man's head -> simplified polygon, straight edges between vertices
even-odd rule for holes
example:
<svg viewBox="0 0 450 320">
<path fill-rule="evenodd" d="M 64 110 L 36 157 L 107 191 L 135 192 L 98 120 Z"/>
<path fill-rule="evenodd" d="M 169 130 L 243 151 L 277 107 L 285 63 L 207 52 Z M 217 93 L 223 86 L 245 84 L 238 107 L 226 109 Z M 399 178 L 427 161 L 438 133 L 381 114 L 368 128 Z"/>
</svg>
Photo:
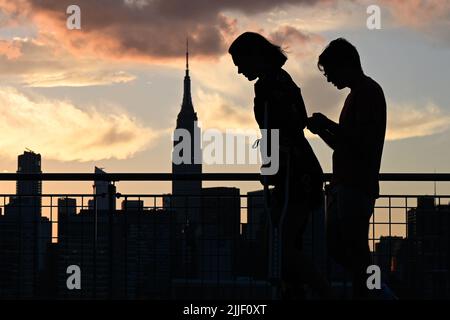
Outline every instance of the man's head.
<svg viewBox="0 0 450 320">
<path fill-rule="evenodd" d="M 349 42 L 345 39 L 339 38 L 330 42 L 319 57 L 318 64 L 319 70 L 323 72 L 329 82 L 333 83 L 338 89 L 342 89 L 346 87 L 350 87 L 352 83 L 352 80 L 363 74 L 359 55 L 357 49 Z"/>
</svg>

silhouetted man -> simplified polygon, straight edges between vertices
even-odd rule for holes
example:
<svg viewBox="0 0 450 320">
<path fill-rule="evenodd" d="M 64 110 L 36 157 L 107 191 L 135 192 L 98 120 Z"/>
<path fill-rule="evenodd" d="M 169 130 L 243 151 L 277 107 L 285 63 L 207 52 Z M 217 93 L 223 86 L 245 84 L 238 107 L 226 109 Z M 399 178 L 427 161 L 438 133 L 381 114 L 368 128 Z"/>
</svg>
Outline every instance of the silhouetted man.
<svg viewBox="0 0 450 320">
<path fill-rule="evenodd" d="M 374 208 L 375 200 L 379 195 L 379 173 L 386 128 L 386 103 L 382 88 L 372 79 L 364 74 L 361 66 L 359 54 L 354 46 L 344 39 L 340 38 L 331 42 L 319 57 L 318 66 L 330 82 L 340 90 L 349 87 L 351 91 L 347 97 L 340 115 L 339 123 L 334 122 L 320 113 L 314 113 L 312 117 L 308 119 L 308 129 L 322 138 L 333 150 L 333 177 L 328 189 L 327 218 L 327 240 L 329 253 L 336 261 L 352 272 L 353 278 L 353 298 L 365 298 L 368 294 L 366 269 L 371 263 L 370 251 L 368 245 L 369 222 Z"/>
</svg>

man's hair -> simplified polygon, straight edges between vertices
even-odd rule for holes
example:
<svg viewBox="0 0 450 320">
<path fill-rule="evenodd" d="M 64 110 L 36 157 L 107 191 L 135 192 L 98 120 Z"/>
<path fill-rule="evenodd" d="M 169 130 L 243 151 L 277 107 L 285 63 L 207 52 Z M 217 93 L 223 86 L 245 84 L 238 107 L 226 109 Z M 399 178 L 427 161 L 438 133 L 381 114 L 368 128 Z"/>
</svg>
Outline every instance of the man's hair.
<svg viewBox="0 0 450 320">
<path fill-rule="evenodd" d="M 319 57 L 317 65 L 320 71 L 324 71 L 325 68 L 331 68 L 339 66 L 345 66 L 353 68 L 359 71 L 363 72 L 358 51 L 350 42 L 343 38 L 339 38 L 330 42 L 328 46 L 324 50 Z"/>
<path fill-rule="evenodd" d="M 264 57 L 268 63 L 275 67 L 282 67 L 287 59 L 285 54 L 281 47 L 276 45 L 272 43 L 260 34 L 252 32 L 245 32 L 235 39 L 231 45 L 228 51 L 232 56 L 241 57 L 243 56 L 260 55 Z"/>
</svg>

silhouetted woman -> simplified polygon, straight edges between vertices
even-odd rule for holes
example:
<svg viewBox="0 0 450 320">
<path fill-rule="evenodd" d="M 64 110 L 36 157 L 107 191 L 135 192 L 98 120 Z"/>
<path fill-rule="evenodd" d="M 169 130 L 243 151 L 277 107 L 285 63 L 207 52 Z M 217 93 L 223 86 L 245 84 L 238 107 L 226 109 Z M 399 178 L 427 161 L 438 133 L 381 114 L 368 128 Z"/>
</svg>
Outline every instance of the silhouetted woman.
<svg viewBox="0 0 450 320">
<path fill-rule="evenodd" d="M 301 251 L 301 240 L 311 211 L 319 207 L 322 203 L 323 171 L 310 145 L 306 139 L 303 130 L 306 126 L 307 114 L 300 89 L 294 82 L 290 76 L 282 67 L 288 59 L 280 47 L 273 44 L 261 35 L 256 33 L 246 32 L 239 36 L 232 44 L 229 49 L 234 63 L 238 69 L 238 73 L 243 75 L 250 81 L 258 79 L 254 86 L 255 91 L 254 106 L 254 114 L 260 129 L 279 129 L 279 152 L 280 166 L 277 174 L 268 177 L 268 184 L 274 186 L 271 193 L 272 221 L 278 221 L 285 199 L 286 187 L 285 180 L 289 175 L 289 197 L 287 211 L 283 224 L 282 239 L 283 250 L 281 275 L 284 285 L 284 297 L 289 298 L 291 294 L 296 295 L 302 292 L 303 283 L 307 282 L 324 295 L 326 283 L 317 278 L 318 274 L 312 268 L 312 263 L 308 263 Z M 267 109 L 267 118 L 264 117 Z"/>
</svg>

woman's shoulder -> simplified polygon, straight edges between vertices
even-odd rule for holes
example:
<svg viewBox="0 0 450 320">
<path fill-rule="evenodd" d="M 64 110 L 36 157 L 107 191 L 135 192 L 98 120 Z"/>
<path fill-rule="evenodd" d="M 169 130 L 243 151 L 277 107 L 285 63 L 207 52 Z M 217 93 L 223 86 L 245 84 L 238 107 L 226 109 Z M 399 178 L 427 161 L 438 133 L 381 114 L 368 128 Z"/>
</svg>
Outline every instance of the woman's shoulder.
<svg viewBox="0 0 450 320">
<path fill-rule="evenodd" d="M 280 69 L 280 70 L 277 75 L 277 84 L 276 86 L 278 89 L 287 93 L 296 95 L 300 92 L 300 88 L 299 87 L 292 78 L 290 74 L 286 71 L 284 69 Z"/>
<path fill-rule="evenodd" d="M 269 75 L 263 78 L 258 79 L 258 80 L 255 84 L 255 90 L 263 90 L 265 91 L 270 90 L 282 90 L 282 91 L 295 89 L 299 88 L 293 80 L 289 73 L 283 69 L 280 68 Z"/>
<path fill-rule="evenodd" d="M 282 68 L 281 68 L 278 73 L 277 75 L 278 75 L 280 81 L 289 82 L 295 83 L 294 82 L 291 76 L 287 71 Z"/>
</svg>

